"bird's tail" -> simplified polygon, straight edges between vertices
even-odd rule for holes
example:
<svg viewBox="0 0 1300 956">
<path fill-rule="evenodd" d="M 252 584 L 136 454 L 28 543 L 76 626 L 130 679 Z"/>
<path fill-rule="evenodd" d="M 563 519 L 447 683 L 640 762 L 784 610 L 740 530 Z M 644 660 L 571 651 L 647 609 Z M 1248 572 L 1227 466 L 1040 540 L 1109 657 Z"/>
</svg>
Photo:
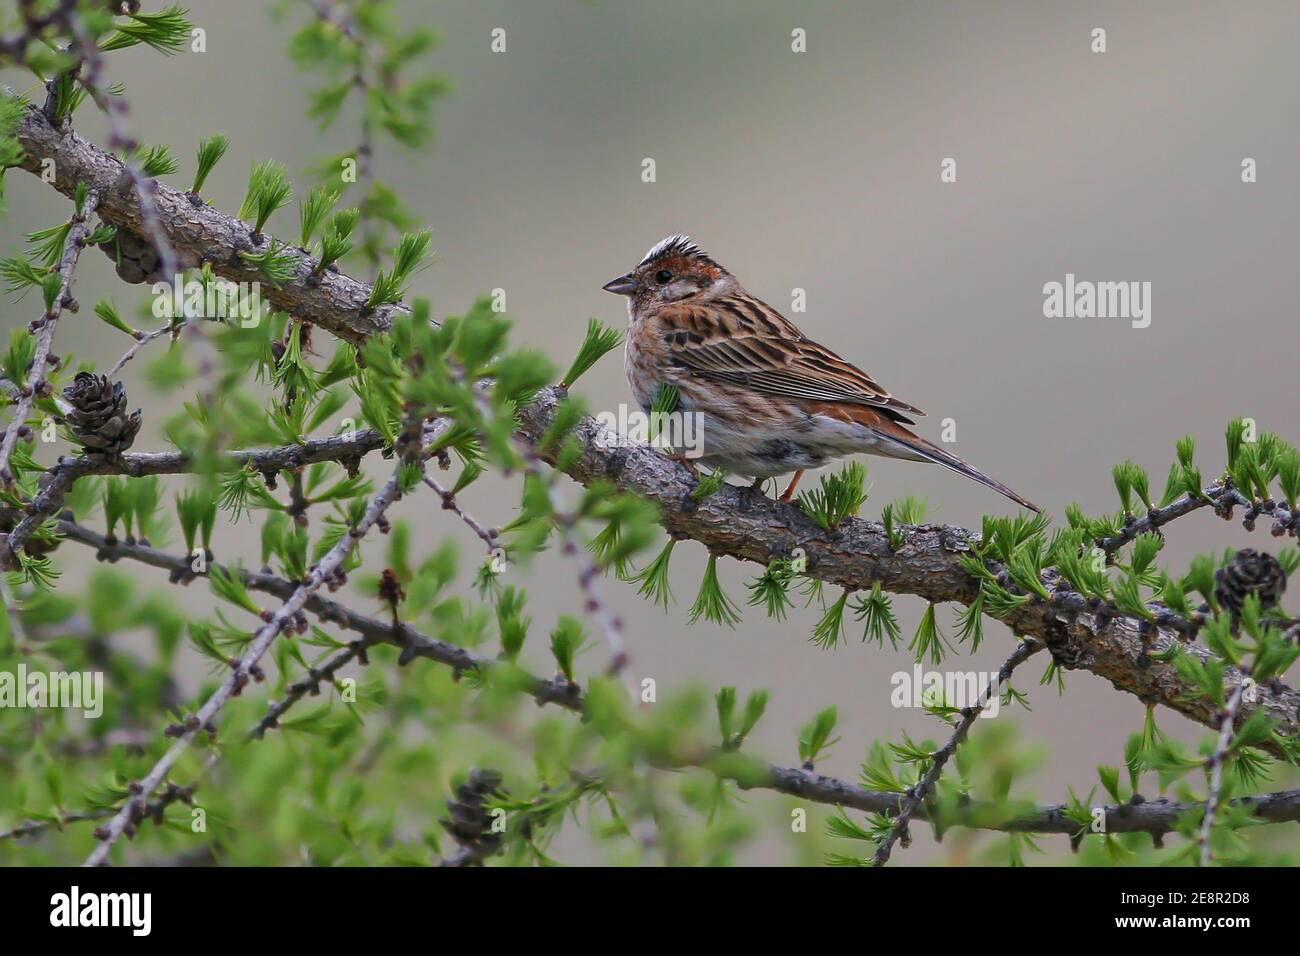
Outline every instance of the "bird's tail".
<svg viewBox="0 0 1300 956">
<path fill-rule="evenodd" d="M 876 429 L 882 431 L 893 441 L 915 454 L 918 459 L 939 464 L 980 483 L 1037 514 L 1041 509 L 1003 484 L 989 477 L 942 448 L 929 442 L 900 425 L 892 422 L 881 422 Z"/>
<path fill-rule="evenodd" d="M 873 434 L 873 439 L 868 446 L 857 450 L 874 454 L 939 464 L 980 483 L 1033 512 L 1040 513 L 1041 509 L 1006 486 L 984 474 L 942 448 L 923 439 L 895 420 L 898 416 L 880 408 L 825 402 L 812 407 L 817 413 L 863 426 Z"/>
</svg>

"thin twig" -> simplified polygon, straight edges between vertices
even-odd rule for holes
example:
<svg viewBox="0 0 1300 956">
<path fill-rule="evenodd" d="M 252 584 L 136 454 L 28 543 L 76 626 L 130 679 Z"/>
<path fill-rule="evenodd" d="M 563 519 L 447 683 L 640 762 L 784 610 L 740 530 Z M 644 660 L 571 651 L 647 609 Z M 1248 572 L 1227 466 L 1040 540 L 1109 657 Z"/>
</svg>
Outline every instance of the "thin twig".
<svg viewBox="0 0 1300 956">
<path fill-rule="evenodd" d="M 462 507 L 453 493 L 444 487 L 433 478 L 426 474 L 423 478 L 424 483 L 434 491 L 440 498 L 444 509 L 451 511 L 485 543 L 488 553 L 493 554 L 499 546 L 499 532 L 494 528 L 488 528 Z"/>
<path fill-rule="evenodd" d="M 332 656 L 323 666 L 309 668 L 306 677 L 289 684 L 282 699 L 269 705 L 267 712 L 249 732 L 250 739 L 262 739 L 268 730 L 278 727 L 280 719 L 304 696 L 319 694 L 322 682 L 333 683 L 336 673 L 349 663 L 355 660 L 363 664 L 367 663 L 365 651 L 371 642 L 367 640 L 357 640 Z"/>
<path fill-rule="evenodd" d="M 1028 639 L 1021 642 L 1000 668 L 995 680 L 989 682 L 974 705 L 965 708 L 951 735 L 942 747 L 933 753 L 929 767 L 921 778 L 906 794 L 888 834 L 880 841 L 873 858 L 873 866 L 882 866 L 889 860 L 894 844 L 907 833 L 910 820 L 935 787 L 948 760 L 953 756 L 973 725 L 994 695 L 1000 693 L 1002 685 L 1006 683 L 1017 666 L 1044 647 L 1038 640 Z"/>
<path fill-rule="evenodd" d="M 109 370 L 106 374 L 109 379 L 115 378 L 118 372 L 146 345 L 162 335 L 175 331 L 178 327 L 170 324 L 147 333 L 139 333 L 135 341 Z"/>
<path fill-rule="evenodd" d="M 400 497 L 400 473 L 403 466 L 399 465 L 394 474 L 370 503 L 358 524 L 342 537 L 311 570 L 307 577 L 254 635 L 248 647 L 228 676 L 194 716 L 179 738 L 138 784 L 132 796 L 113 819 L 100 833 L 100 842 L 85 863 L 90 867 L 106 862 L 112 846 L 139 810 L 141 797 L 151 793 L 161 784 L 172 767 L 200 732 L 211 727 L 213 720 L 229 700 L 247 681 L 252 670 L 280 633 L 290 625 L 310 598 L 342 565 L 357 543 L 382 516 L 389 506 Z"/>
<path fill-rule="evenodd" d="M 1204 805 L 1204 812 L 1198 834 L 1199 854 L 1199 865 L 1203 867 L 1209 866 L 1212 860 L 1211 837 L 1218 807 L 1222 799 L 1223 770 L 1234 736 L 1235 720 L 1244 695 L 1245 682 L 1235 686 L 1227 698 L 1214 748 L 1206 762 L 1209 770 L 1208 795 Z M 1248 670 L 1242 665 L 1243 676 L 1248 676 Z"/>
<path fill-rule="evenodd" d="M 11 487 L 15 477 L 10 467 L 12 455 L 21 430 L 26 427 L 26 419 L 31 413 L 35 400 L 49 387 L 46 377 L 57 322 L 64 308 L 73 302 L 71 290 L 75 269 L 89 231 L 89 221 L 98 204 L 98 194 L 91 190 L 86 195 L 81 211 L 73 216 L 65 241 L 58 269 L 61 280 L 59 290 L 50 308 L 40 319 L 30 378 L 26 389 L 22 390 L 12 419 L 0 441 L 0 483 Z"/>
<path fill-rule="evenodd" d="M 124 475 L 135 477 L 154 475 L 191 473 L 194 467 L 193 457 L 184 452 L 156 452 L 152 453 L 128 453 L 112 458 L 96 455 L 62 459 L 43 476 L 38 492 L 28 504 L 23 515 L 8 537 L 8 546 L 11 553 L 20 550 L 46 519 L 58 512 L 75 482 L 86 475 Z M 265 475 L 324 461 L 336 461 L 353 470 L 363 456 L 384 446 L 384 439 L 371 428 L 336 436 L 274 447 L 229 451 L 219 456 L 217 470 L 235 471 L 250 468 Z"/>
</svg>

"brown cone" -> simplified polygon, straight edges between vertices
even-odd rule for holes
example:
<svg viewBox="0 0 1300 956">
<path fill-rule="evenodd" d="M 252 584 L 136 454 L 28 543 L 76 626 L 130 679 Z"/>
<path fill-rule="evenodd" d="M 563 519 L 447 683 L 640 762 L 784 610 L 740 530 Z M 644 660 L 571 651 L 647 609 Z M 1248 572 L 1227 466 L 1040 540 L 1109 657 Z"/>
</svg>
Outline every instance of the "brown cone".
<svg viewBox="0 0 1300 956">
<path fill-rule="evenodd" d="M 66 419 L 76 439 L 81 442 L 87 452 L 113 456 L 121 453 L 131 446 L 141 426 L 142 414 L 139 409 L 127 415 L 125 390 L 122 382 L 110 383 L 106 376 L 98 376 L 88 372 L 78 372 L 72 384 L 64 388 L 64 398 L 72 407 Z"/>
<path fill-rule="evenodd" d="M 1259 596 L 1261 607 L 1266 609 L 1277 604 L 1286 588 L 1287 578 L 1282 566 L 1273 555 L 1247 548 L 1237 552 L 1229 563 L 1220 568 L 1216 573 L 1215 597 L 1220 606 L 1236 615 L 1240 613 L 1248 596 L 1253 593 Z"/>
</svg>

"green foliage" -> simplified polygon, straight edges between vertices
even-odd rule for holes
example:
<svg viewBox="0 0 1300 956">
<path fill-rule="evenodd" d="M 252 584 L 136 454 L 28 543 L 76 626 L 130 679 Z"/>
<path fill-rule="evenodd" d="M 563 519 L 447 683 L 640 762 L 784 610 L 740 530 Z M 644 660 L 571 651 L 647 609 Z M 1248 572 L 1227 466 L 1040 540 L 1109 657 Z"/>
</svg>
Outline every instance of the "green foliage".
<svg viewBox="0 0 1300 956">
<path fill-rule="evenodd" d="M 352 235 L 359 221 L 360 213 L 355 207 L 335 212 L 329 219 L 324 233 L 321 238 L 321 252 L 316 269 L 318 273 L 328 268 L 350 252 L 353 247 Z"/>
<path fill-rule="evenodd" d="M 238 215 L 241 219 L 252 220 L 254 237 L 260 235 L 269 217 L 277 210 L 287 204 L 292 194 L 292 190 L 284 165 L 271 160 L 253 164 L 246 193 Z"/>
<path fill-rule="evenodd" d="M 892 603 L 877 581 L 866 596 L 860 599 L 853 609 L 855 619 L 864 623 L 863 642 L 870 641 L 883 648 L 884 639 L 888 638 L 892 648 L 896 649 L 901 630 L 892 610 Z"/>
<path fill-rule="evenodd" d="M 115 21 L 116 31 L 100 45 L 100 50 L 105 53 L 118 51 L 142 43 L 165 55 L 171 55 L 181 51 L 189 41 L 193 23 L 188 19 L 187 12 L 174 4 L 161 11 L 151 12 L 139 11 L 129 14 L 126 19 Z"/>
<path fill-rule="evenodd" d="M 258 269 L 267 282 L 278 289 L 294 278 L 298 260 L 297 257 L 289 248 L 272 239 L 262 253 L 241 251 L 240 256 Z"/>
<path fill-rule="evenodd" d="M 882 522 L 892 550 L 897 550 L 902 547 L 905 539 L 904 533 L 894 522 L 904 525 L 914 525 L 922 522 L 927 506 L 926 498 L 916 496 L 908 496 L 904 499 L 889 504 L 882 510 Z"/>
<path fill-rule="evenodd" d="M 827 606 L 822 616 L 813 629 L 811 641 L 818 646 L 824 649 L 830 649 L 838 646 L 844 636 L 844 618 L 847 602 L 850 592 L 844 589 L 838 599 Z"/>
<path fill-rule="evenodd" d="M 255 615 L 261 615 L 262 609 L 252 598 L 237 571 L 230 571 L 219 566 L 214 566 L 209 575 L 209 582 L 213 593 L 219 598 Z"/>
<path fill-rule="evenodd" d="M 588 324 L 586 334 L 583 342 L 571 365 L 561 381 L 562 387 L 569 388 L 606 354 L 619 346 L 622 340 L 620 335 L 617 331 L 606 326 L 596 318 L 590 318 Z"/>
<path fill-rule="evenodd" d="M 701 618 L 717 624 L 722 624 L 733 628 L 741 619 L 741 612 L 722 589 L 717 576 L 717 555 L 710 554 L 696 599 L 689 612 L 689 620 L 692 625 Z"/>
<path fill-rule="evenodd" d="M 834 530 L 848 518 L 856 515 L 868 496 L 865 487 L 866 469 L 860 462 L 851 461 L 839 472 L 821 477 L 819 487 L 815 490 L 800 493 L 798 500 L 800 507 L 806 515 L 824 530 Z"/>
<path fill-rule="evenodd" d="M 762 574 L 747 585 L 751 593 L 748 602 L 749 606 L 762 606 L 769 617 L 779 620 L 784 620 L 788 608 L 793 607 L 793 602 L 789 596 L 789 589 L 796 575 L 795 562 L 787 558 L 777 558 L 769 562 Z"/>
<path fill-rule="evenodd" d="M 198 147 L 197 156 L 196 172 L 191 187 L 189 191 L 196 195 L 200 193 L 207 179 L 216 165 L 226 153 L 230 143 L 229 137 L 219 133 L 201 140 Z"/>
<path fill-rule="evenodd" d="M 716 469 L 700 475 L 696 485 L 689 494 L 694 501 L 703 501 L 719 491 L 725 483 L 726 473 L 721 469 Z"/>
<path fill-rule="evenodd" d="M 1145 471 L 1131 461 L 1126 461 L 1114 467 L 1112 475 L 1125 513 L 1131 513 L 1135 511 L 1134 496 L 1147 511 L 1153 506 L 1150 498 L 1148 477 Z"/>
<path fill-rule="evenodd" d="M 580 623 L 575 618 L 568 616 L 561 616 L 556 628 L 552 631 L 550 647 L 559 672 L 570 682 L 575 681 L 574 661 L 585 640 L 585 633 Z"/>
<path fill-rule="evenodd" d="M 673 599 L 669 581 L 668 570 L 673 550 L 677 543 L 676 538 L 668 538 L 659 554 L 631 579 L 639 585 L 639 595 L 666 610 Z"/>
<path fill-rule="evenodd" d="M 736 691 L 734 687 L 722 687 L 715 697 L 715 703 L 723 749 L 729 751 L 738 750 L 763 716 L 769 699 L 769 694 L 765 691 L 754 691 L 748 695 L 743 712 L 737 721 L 735 711 L 736 699 Z"/>
<path fill-rule="evenodd" d="M 25 102 L 19 97 L 10 95 L 6 92 L 0 90 L 0 212 L 4 212 L 4 179 L 3 174 L 7 169 L 19 165 L 23 156 L 23 150 L 16 137 L 16 130 L 25 113 Z"/>
<path fill-rule="evenodd" d="M 428 230 L 403 235 L 393 253 L 393 266 L 389 269 L 380 271 L 376 277 L 368 304 L 371 309 L 383 304 L 400 301 L 406 294 L 405 284 L 410 277 L 423 266 L 429 254 L 431 235 Z"/>
<path fill-rule="evenodd" d="M 137 330 L 128 324 L 122 317 L 114 303 L 102 299 L 94 308 L 95 315 L 108 325 L 133 337 L 137 336 Z"/>
<path fill-rule="evenodd" d="M 928 657 L 931 664 L 938 664 L 942 662 L 945 652 L 953 649 L 939 630 L 936 621 L 934 603 L 929 603 L 923 613 L 914 636 L 907 648 L 913 652 L 918 664 Z"/>
<path fill-rule="evenodd" d="M 179 169 L 179 164 L 170 150 L 164 143 L 156 146 L 142 148 L 138 150 L 130 157 L 131 161 L 137 165 L 145 176 L 150 178 L 173 174 Z"/>
<path fill-rule="evenodd" d="M 830 748 L 840 741 L 839 737 L 832 738 L 838 719 L 837 707 L 830 706 L 817 713 L 811 721 L 804 725 L 799 735 L 798 750 L 800 758 L 805 767 L 811 767 L 827 755 Z"/>
</svg>

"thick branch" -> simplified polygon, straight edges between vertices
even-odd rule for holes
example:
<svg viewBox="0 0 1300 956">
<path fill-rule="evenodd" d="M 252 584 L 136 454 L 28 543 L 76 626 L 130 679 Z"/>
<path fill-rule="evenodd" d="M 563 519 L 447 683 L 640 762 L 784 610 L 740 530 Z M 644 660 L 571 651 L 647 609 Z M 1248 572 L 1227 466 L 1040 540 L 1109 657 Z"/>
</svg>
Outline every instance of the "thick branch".
<svg viewBox="0 0 1300 956">
<path fill-rule="evenodd" d="M 851 518 L 834 531 L 823 531 L 793 505 L 773 501 L 744 488 L 727 485 L 699 503 L 689 498 L 696 481 L 687 468 L 647 445 L 630 442 L 588 417 L 572 433 L 581 451 L 566 469 L 579 482 L 611 481 L 659 505 L 661 522 L 671 534 L 700 541 L 713 553 L 765 565 L 776 558 L 788 558 L 796 547 L 803 548 L 809 576 L 852 590 L 869 590 L 877 581 L 887 592 L 917 595 L 932 602 L 971 603 L 978 593 L 978 582 L 963 569 L 960 559 L 972 551 L 973 534 L 956 526 L 923 525 L 907 529 L 904 544 L 894 551 L 881 523 Z M 1182 679 L 1173 665 L 1153 658 L 1180 638 L 1171 628 L 1153 627 L 1108 605 L 1091 605 L 1076 594 L 1051 602 L 1031 600 L 1004 620 L 1018 634 L 1042 639 L 1062 667 L 1089 670 L 1148 703 L 1160 703 L 1204 725 L 1218 728 L 1218 707 Z M 1292 736 L 1299 727 L 1300 693 L 1282 684 L 1257 688 L 1255 704 L 1242 706 L 1240 721 L 1260 708 L 1277 720 L 1279 733 Z M 520 431 L 535 443 L 544 434 L 565 392 L 553 387 L 519 412 Z M 1187 652 L 1206 660 L 1212 654 L 1203 647 L 1180 641 Z M 1227 667 L 1224 686 L 1239 686 L 1242 676 L 1236 668 Z"/>
<path fill-rule="evenodd" d="M 80 180 L 101 194 L 100 215 L 111 224 L 141 236 L 149 234 L 129 172 L 120 160 L 72 132 L 56 131 L 36 107 L 29 107 L 15 133 L 25 152 L 22 168 L 39 175 L 43 159 L 54 159 L 55 188 L 70 196 Z M 240 257 L 239 252 L 264 252 L 272 239 L 265 235 L 255 242 L 250 226 L 177 189 L 155 181 L 152 199 L 161 231 L 184 258 L 210 262 L 215 273 L 229 280 L 262 283 L 259 268 Z M 387 305 L 369 309 L 370 286 L 330 269 L 314 275 L 316 259 L 300 251 L 292 277 L 277 288 L 263 282 L 262 296 L 279 309 L 306 319 L 353 343 L 387 327 L 394 313 L 406 310 L 402 305 Z"/>
</svg>

